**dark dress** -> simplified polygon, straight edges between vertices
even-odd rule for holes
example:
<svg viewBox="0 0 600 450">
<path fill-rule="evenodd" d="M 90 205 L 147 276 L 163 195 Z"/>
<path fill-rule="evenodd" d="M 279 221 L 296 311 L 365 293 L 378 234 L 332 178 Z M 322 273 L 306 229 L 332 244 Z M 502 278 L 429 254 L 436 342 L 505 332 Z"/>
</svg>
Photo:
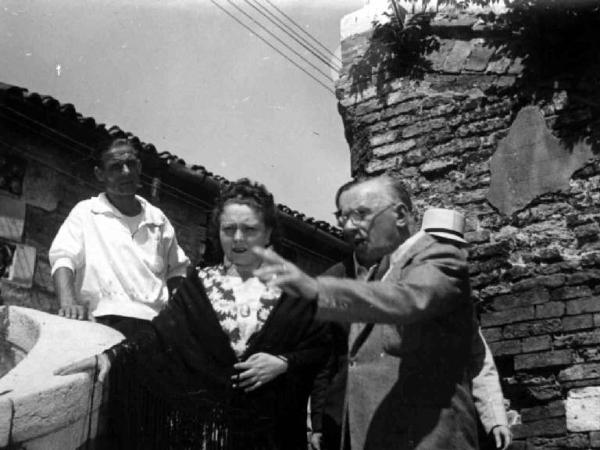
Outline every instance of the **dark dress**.
<svg viewBox="0 0 600 450">
<path fill-rule="evenodd" d="M 326 327 L 314 320 L 316 305 L 312 302 L 291 298 L 283 294 L 274 307 L 262 328 L 250 338 L 246 352 L 237 358 L 209 300 L 195 269 L 190 273 L 166 307 L 152 322 L 151 328 L 117 345 L 108 351 L 112 364 L 110 381 L 113 425 L 121 448 L 167 449 L 202 448 L 208 449 L 287 450 L 306 449 L 306 413 L 307 401 L 315 375 L 326 361 L 330 351 L 330 339 Z M 233 364 L 259 352 L 284 356 L 288 362 L 288 371 L 254 391 L 247 393 L 232 388 Z"/>
</svg>

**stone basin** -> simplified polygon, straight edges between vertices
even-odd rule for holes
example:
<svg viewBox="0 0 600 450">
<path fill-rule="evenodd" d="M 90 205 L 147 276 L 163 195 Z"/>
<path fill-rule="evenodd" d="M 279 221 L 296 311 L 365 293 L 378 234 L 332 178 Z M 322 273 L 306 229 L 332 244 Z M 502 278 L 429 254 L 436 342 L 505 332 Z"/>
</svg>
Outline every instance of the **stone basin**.
<svg viewBox="0 0 600 450">
<path fill-rule="evenodd" d="M 104 417 L 101 413 L 103 401 L 103 385 L 93 382 L 91 374 L 82 373 L 65 376 L 54 376 L 52 371 L 67 364 L 98 353 L 123 339 L 120 333 L 110 328 L 91 322 L 70 320 L 32 309 L 13 306 L 2 306 L 0 310 L 0 338 L 23 355 L 22 360 L 0 379 L 0 449 L 6 447 L 33 450 L 62 450 L 77 449 L 89 440 L 94 441 L 102 435 Z"/>
</svg>

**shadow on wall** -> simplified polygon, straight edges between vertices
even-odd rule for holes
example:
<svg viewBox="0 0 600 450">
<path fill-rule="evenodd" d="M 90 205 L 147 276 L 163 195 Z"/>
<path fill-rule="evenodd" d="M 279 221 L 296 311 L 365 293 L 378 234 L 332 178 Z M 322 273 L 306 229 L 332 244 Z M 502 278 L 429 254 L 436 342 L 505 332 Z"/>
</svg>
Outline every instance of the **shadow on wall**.
<svg viewBox="0 0 600 450">
<path fill-rule="evenodd" d="M 492 13 L 470 14 L 467 8 L 471 5 L 486 6 L 498 0 L 449 0 L 443 3 L 457 7 L 452 14 L 443 14 L 446 26 L 440 26 L 438 13 L 424 12 L 408 16 L 388 12 L 389 23 L 373 23 L 373 31 L 368 48 L 347 71 L 352 85 L 351 94 L 356 94 L 375 83 L 379 100 L 384 104 L 391 89 L 388 80 L 407 77 L 413 80 L 423 79 L 428 72 L 456 73 L 456 70 L 445 71 L 448 62 L 440 59 L 450 55 L 454 48 L 443 48 L 448 39 L 466 40 L 482 38 L 484 43 L 480 50 L 490 62 L 484 73 L 491 76 L 512 73 L 517 75 L 517 82 L 506 87 L 506 95 L 517 94 L 514 115 L 522 107 L 530 104 L 549 105 L 560 103 L 560 107 L 552 110 L 551 118 L 553 131 L 567 149 L 571 150 L 582 141 L 590 146 L 596 154 L 600 150 L 600 41 L 597 37 L 600 26 L 600 5 L 596 2 L 574 2 L 554 0 L 514 0 L 505 13 L 497 15 Z M 490 82 L 486 93 L 498 93 L 499 85 Z M 473 17 L 469 27 L 464 25 L 470 22 L 461 19 L 461 15 Z"/>
</svg>

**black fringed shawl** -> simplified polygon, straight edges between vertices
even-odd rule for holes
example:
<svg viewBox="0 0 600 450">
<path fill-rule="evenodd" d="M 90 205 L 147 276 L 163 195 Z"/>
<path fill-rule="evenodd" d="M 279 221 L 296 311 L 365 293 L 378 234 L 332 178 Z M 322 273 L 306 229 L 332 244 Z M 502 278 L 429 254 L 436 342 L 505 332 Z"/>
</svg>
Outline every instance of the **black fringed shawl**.
<svg viewBox="0 0 600 450">
<path fill-rule="evenodd" d="M 259 351 L 284 356 L 288 359 L 288 371 L 253 392 L 247 393 L 232 388 L 231 377 L 235 373 L 233 366 L 238 360 L 219 322 L 196 271 L 191 271 L 167 306 L 152 322 L 153 328 L 108 350 L 111 361 L 111 418 L 120 448 L 235 450 L 306 450 L 306 409 L 308 397 L 315 374 L 328 358 L 330 341 L 324 326 L 314 321 L 315 304 L 301 299 L 292 299 L 284 294 L 274 307 L 261 330 L 250 338 L 247 349 L 240 361 Z"/>
</svg>

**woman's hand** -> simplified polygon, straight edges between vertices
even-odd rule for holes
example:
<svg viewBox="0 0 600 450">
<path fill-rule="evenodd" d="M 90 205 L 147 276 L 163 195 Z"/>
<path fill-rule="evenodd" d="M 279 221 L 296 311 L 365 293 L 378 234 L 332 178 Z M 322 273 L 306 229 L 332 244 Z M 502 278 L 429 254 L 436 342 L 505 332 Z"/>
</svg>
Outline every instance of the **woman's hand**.
<svg viewBox="0 0 600 450">
<path fill-rule="evenodd" d="M 96 375 L 99 382 L 103 383 L 110 369 L 111 365 L 110 361 L 107 355 L 103 353 L 84 359 L 60 368 L 54 371 L 54 375 L 67 375 L 81 372 L 90 371 Z"/>
<path fill-rule="evenodd" d="M 288 364 L 285 360 L 273 355 L 266 353 L 257 353 L 250 356 L 246 361 L 235 364 L 234 369 L 243 371 L 236 375 L 232 376 L 234 387 L 244 389 L 246 393 L 252 391 L 264 385 L 287 371 Z"/>
</svg>

